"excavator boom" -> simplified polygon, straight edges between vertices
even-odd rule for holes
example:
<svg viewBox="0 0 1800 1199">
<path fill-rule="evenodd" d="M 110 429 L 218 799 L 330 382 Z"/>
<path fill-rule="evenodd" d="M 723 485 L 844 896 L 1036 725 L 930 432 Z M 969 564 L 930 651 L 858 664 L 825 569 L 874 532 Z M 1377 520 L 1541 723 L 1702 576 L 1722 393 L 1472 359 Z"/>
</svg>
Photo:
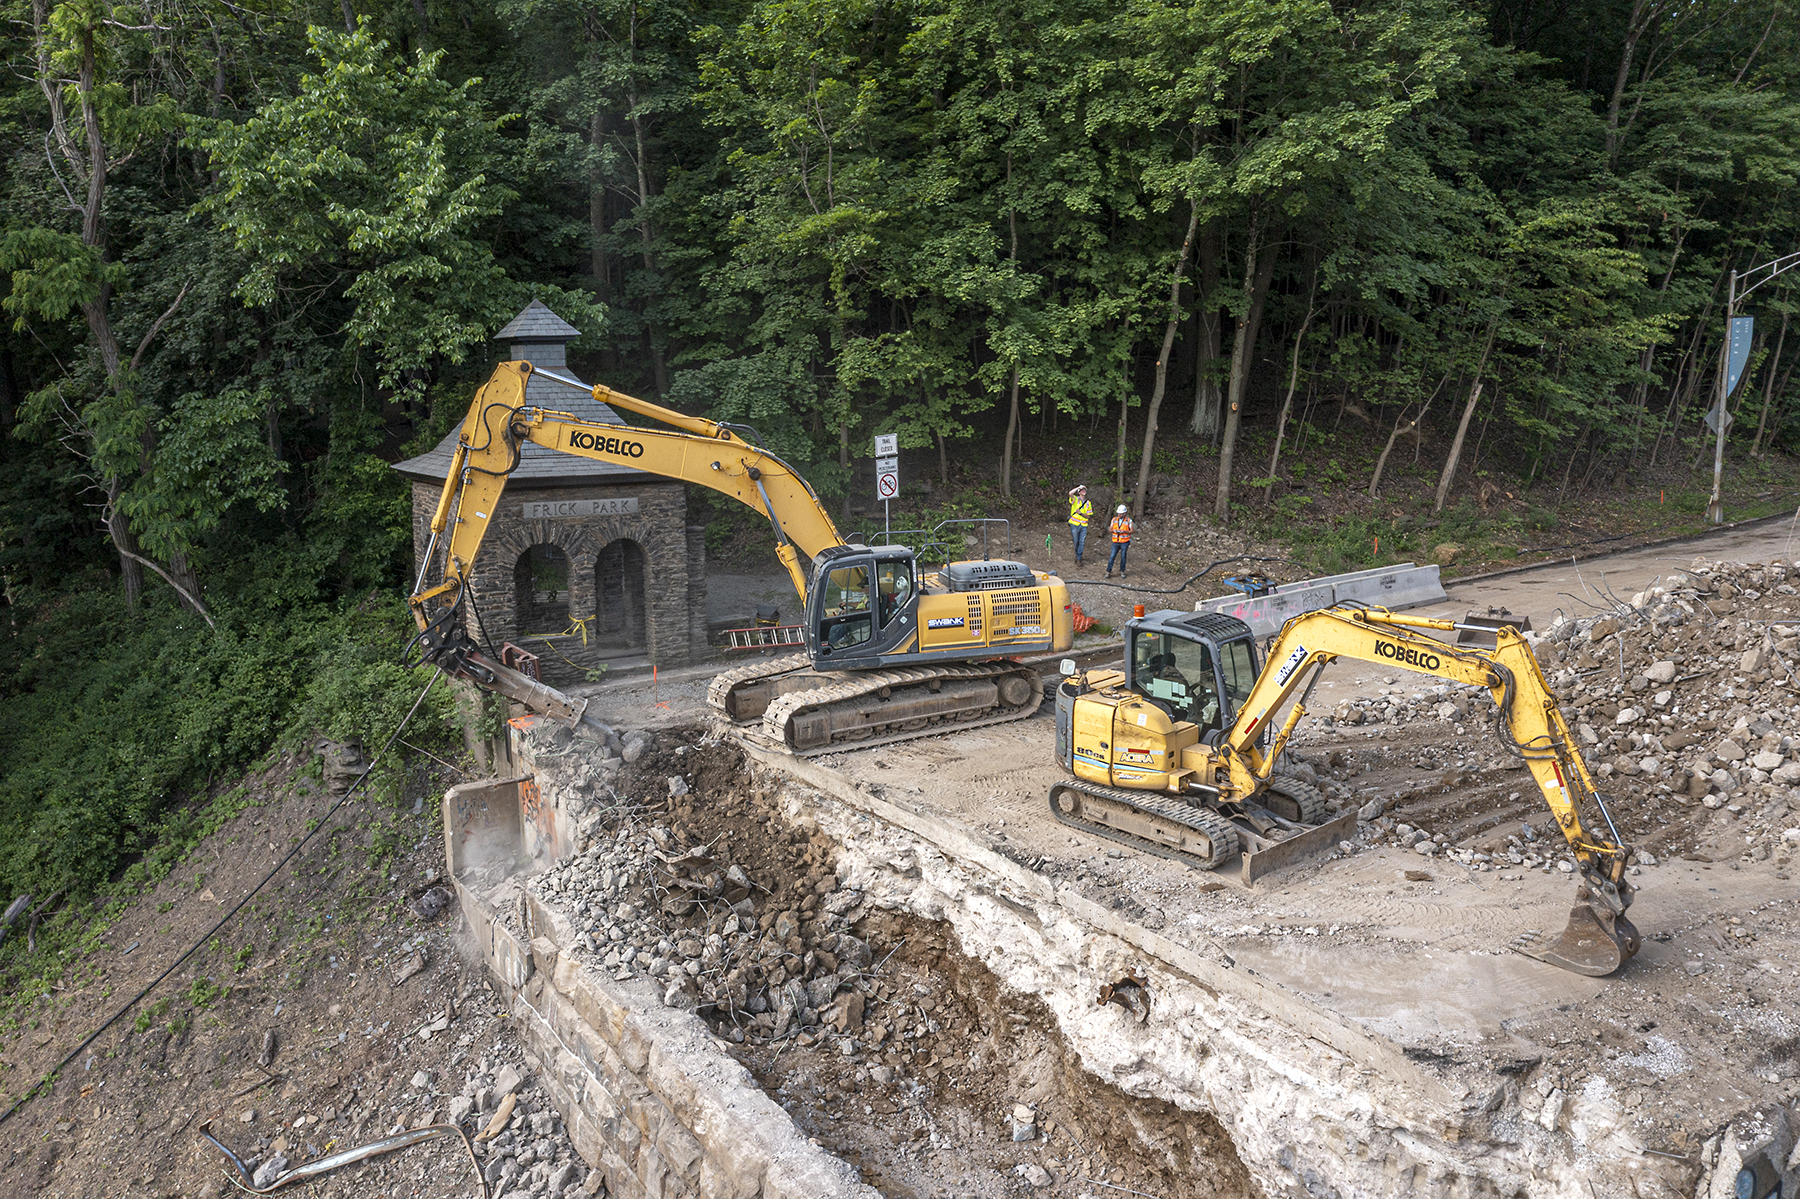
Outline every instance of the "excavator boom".
<svg viewBox="0 0 1800 1199">
<path fill-rule="evenodd" d="M 421 629 L 428 623 L 430 611 L 459 599 L 510 472 L 518 466 L 521 441 L 528 440 L 561 452 L 627 466 L 711 488 L 765 514 L 775 528 L 778 555 L 802 601 L 809 585 L 799 554 L 811 557 L 844 543 L 810 485 L 778 457 L 743 440 L 736 432 L 713 421 L 685 415 L 605 388 L 591 388 L 551 375 L 601 400 L 677 426 L 682 432 L 600 425 L 526 402 L 526 384 L 534 369 L 529 362 L 503 362 L 477 394 L 462 427 L 452 465 L 431 522 L 431 542 L 423 561 L 412 605 Z M 443 581 L 427 591 L 424 581 L 441 548 L 444 555 Z"/>
</svg>

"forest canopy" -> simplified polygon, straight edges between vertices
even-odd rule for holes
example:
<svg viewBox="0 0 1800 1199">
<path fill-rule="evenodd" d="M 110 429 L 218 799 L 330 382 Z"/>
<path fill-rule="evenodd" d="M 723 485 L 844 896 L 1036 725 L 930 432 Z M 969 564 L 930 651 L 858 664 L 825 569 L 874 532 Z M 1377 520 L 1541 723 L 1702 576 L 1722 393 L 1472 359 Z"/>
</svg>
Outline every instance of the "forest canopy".
<svg viewBox="0 0 1800 1199">
<path fill-rule="evenodd" d="M 1009 494 L 1026 421 L 1078 420 L 1114 430 L 1114 486 L 1141 512 L 1159 436 L 1216 446 L 1205 506 L 1225 522 L 1278 464 L 1238 456 L 1245 421 L 1285 428 L 1295 391 L 1445 439 L 1437 506 L 1468 484 L 1458 462 L 1475 429 L 1524 488 L 1680 454 L 1715 398 L 1731 275 L 1800 250 L 1800 15 L 1787 0 L 1258 0 L 536 0 L 285 3 L 280 0 L 7 0 L 0 301 L 0 579 L 9 626 L 0 679 L 9 702 L 117 701 L 131 686 L 107 673 L 119 660 L 162 663 L 174 637 L 228 697 L 238 668 L 303 689 L 343 658 L 319 629 L 367 630 L 371 604 L 405 586 L 409 497 L 389 465 L 443 436 L 497 356 L 490 336 L 534 295 L 584 332 L 572 349 L 590 377 L 720 420 L 748 423 L 838 504 L 873 432 L 947 459 L 977 435 L 999 444 L 998 486 Z M 169 789 L 196 788 L 302 717 L 292 698 L 255 709 L 255 727 L 167 739 L 154 774 L 91 862 L 67 851 L 89 828 L 49 819 L 42 778 L 0 785 L 0 818 L 37 831 L 0 857 L 0 881 L 107 870 L 143 836 Z M 1797 269 L 1755 292 L 1756 336 L 1731 406 L 1733 453 L 1760 454 L 1794 430 Z M 71 639 L 99 623 L 112 667 Z M 271 629 L 287 629 L 300 665 L 272 651 Z"/>
</svg>

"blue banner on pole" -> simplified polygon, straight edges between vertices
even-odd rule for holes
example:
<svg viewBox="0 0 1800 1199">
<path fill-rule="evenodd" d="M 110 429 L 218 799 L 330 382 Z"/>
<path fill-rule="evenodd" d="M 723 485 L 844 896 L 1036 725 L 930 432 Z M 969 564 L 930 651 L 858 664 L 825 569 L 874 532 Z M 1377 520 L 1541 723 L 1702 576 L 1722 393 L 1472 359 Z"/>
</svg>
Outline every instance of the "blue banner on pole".
<svg viewBox="0 0 1800 1199">
<path fill-rule="evenodd" d="M 1730 395 L 1734 391 L 1749 357 L 1753 339 L 1754 317 L 1732 317 L 1729 335 L 1726 394 Z"/>
</svg>

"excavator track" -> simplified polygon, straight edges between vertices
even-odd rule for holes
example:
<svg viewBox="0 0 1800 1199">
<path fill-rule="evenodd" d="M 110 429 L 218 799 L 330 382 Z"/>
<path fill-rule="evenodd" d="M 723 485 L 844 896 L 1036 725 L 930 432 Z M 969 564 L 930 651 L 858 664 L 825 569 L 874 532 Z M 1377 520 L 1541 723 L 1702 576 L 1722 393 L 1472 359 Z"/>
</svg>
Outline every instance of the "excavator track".
<svg viewBox="0 0 1800 1199">
<path fill-rule="evenodd" d="M 1295 823 L 1310 826 L 1322 825 L 1331 818 L 1328 802 L 1322 791 L 1296 777 L 1287 775 L 1274 775 L 1259 799 L 1263 805 L 1279 816 Z"/>
<path fill-rule="evenodd" d="M 709 684 L 707 703 L 733 719 L 737 719 L 731 700 L 734 692 L 746 684 L 758 683 L 810 667 L 810 658 L 804 654 L 795 654 L 764 660 L 722 672 L 714 677 Z"/>
<path fill-rule="evenodd" d="M 946 732 L 1029 718 L 1043 702 L 1043 686 L 1034 668 L 1013 661 L 1001 660 L 817 676 L 820 685 L 788 692 L 773 699 L 762 716 L 760 736 L 800 757 L 864 748 Z"/>
<path fill-rule="evenodd" d="M 1276 775 L 1258 798 L 1267 808 L 1236 804 L 1230 817 L 1192 800 L 1157 792 L 1123 790 L 1073 780 L 1055 785 L 1049 793 L 1051 815 L 1067 826 L 1147 852 L 1212 870 L 1241 851 L 1240 881 L 1247 887 L 1269 872 L 1327 851 L 1355 831 L 1355 810 L 1333 817 L 1321 790 L 1292 776 Z"/>
<path fill-rule="evenodd" d="M 1072 780 L 1053 785 L 1049 793 L 1049 810 L 1057 821 L 1086 833 L 1149 853 L 1212 871 L 1240 850 L 1239 832 L 1224 816 L 1178 797 L 1144 791 L 1128 791 Z"/>
</svg>

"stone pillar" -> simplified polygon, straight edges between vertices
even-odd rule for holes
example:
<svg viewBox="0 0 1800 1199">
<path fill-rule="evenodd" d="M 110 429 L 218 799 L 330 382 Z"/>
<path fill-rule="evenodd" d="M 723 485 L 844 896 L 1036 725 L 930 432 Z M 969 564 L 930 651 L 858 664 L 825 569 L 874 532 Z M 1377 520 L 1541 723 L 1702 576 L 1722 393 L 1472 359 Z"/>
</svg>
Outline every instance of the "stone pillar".
<svg viewBox="0 0 1800 1199">
<path fill-rule="evenodd" d="M 707 611 L 707 587 L 705 563 L 705 527 L 689 525 L 685 528 L 688 577 L 687 600 L 689 608 L 689 662 L 703 661 L 710 653 Z"/>
</svg>

